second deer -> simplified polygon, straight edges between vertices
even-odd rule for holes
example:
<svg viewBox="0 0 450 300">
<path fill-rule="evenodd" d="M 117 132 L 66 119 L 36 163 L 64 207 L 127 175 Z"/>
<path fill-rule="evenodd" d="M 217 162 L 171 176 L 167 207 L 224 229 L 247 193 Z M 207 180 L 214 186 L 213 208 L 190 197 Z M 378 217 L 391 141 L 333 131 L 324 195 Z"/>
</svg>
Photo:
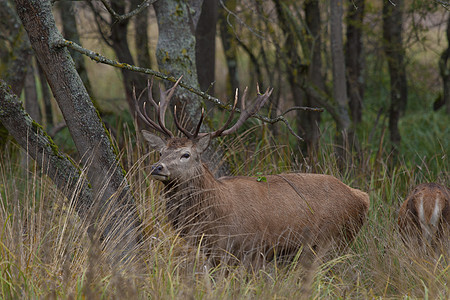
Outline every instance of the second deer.
<svg viewBox="0 0 450 300">
<path fill-rule="evenodd" d="M 434 183 L 424 183 L 415 187 L 407 197 L 400 208 L 398 222 L 401 234 L 404 240 L 409 243 L 417 243 L 423 247 L 430 246 L 435 249 L 442 242 L 450 248 L 450 190 L 445 186 Z"/>
<path fill-rule="evenodd" d="M 151 175 L 164 184 L 166 208 L 168 219 L 176 230 L 197 247 L 199 242 L 208 256 L 218 263 L 225 257 L 231 257 L 241 262 L 255 266 L 267 260 L 271 260 L 275 255 L 293 257 L 302 247 L 315 251 L 320 251 L 333 245 L 344 246 L 353 239 L 365 221 L 369 205 L 369 197 L 365 192 L 349 187 L 333 176 L 302 173 L 287 173 L 275 175 L 266 175 L 264 180 L 258 180 L 254 177 L 239 176 L 215 178 L 206 165 L 201 160 L 201 155 L 208 147 L 213 138 L 234 133 L 244 122 L 261 108 L 272 93 L 268 90 L 263 94 L 259 94 L 249 107 L 244 108 L 246 92 L 244 92 L 240 117 L 234 125 L 229 127 L 235 112 L 237 95 L 230 116 L 222 128 L 210 133 L 199 133 L 202 116 L 195 132 L 191 133 L 180 125 L 175 112 L 174 119 L 176 126 L 185 137 L 175 137 L 164 125 L 164 114 L 176 84 L 172 89 L 161 93 L 161 101 L 158 106 L 150 96 L 148 100 L 155 106 L 157 117 L 154 121 L 143 111 L 137 109 L 139 116 L 154 130 L 164 135 L 165 139 L 143 129 L 142 134 L 151 147 L 160 153 L 160 159 L 151 168 Z"/>
</svg>

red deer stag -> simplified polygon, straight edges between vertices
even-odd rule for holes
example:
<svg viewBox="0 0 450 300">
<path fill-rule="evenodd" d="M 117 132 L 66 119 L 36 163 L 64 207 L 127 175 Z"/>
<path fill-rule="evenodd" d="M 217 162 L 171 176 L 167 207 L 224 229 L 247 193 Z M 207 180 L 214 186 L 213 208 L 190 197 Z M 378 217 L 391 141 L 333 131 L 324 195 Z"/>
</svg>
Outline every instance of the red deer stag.
<svg viewBox="0 0 450 300">
<path fill-rule="evenodd" d="M 327 248 L 335 242 L 342 247 L 351 240 L 364 223 L 369 205 L 369 197 L 365 192 L 349 187 L 333 176 L 317 174 L 295 173 L 287 173 L 275 175 L 266 175 L 262 181 L 254 177 L 239 176 L 215 178 L 200 157 L 213 138 L 234 133 L 245 121 L 256 113 L 269 98 L 271 91 L 267 90 L 264 94 L 259 94 L 250 106 L 245 107 L 246 90 L 241 99 L 241 113 L 236 123 L 228 129 L 236 109 L 237 95 L 229 117 L 222 128 L 210 133 L 199 133 L 203 113 L 193 134 L 181 126 L 176 116 L 176 106 L 174 110 L 174 123 L 185 137 L 175 137 L 165 126 L 164 121 L 166 108 L 176 85 L 169 90 L 162 92 L 159 106 L 154 102 L 149 91 L 149 101 L 156 107 L 157 121 L 151 119 L 144 110 L 140 111 L 137 104 L 137 113 L 151 128 L 166 136 L 167 140 L 142 129 L 142 134 L 151 147 L 160 153 L 160 160 L 151 167 L 151 175 L 164 184 L 168 219 L 176 230 L 193 243 L 201 242 L 206 254 L 216 263 L 225 257 L 236 259 L 245 264 L 255 266 L 273 258 L 275 254 L 285 257 L 292 257 L 304 246 L 303 250 L 310 249 L 316 251 Z"/>
<path fill-rule="evenodd" d="M 434 183 L 425 183 L 417 186 L 408 196 L 401 206 L 399 213 L 398 223 L 400 231 L 405 242 L 416 242 L 420 245 L 435 248 L 438 242 L 444 242 L 449 243 L 450 223 L 450 191 L 447 187 Z"/>
</svg>

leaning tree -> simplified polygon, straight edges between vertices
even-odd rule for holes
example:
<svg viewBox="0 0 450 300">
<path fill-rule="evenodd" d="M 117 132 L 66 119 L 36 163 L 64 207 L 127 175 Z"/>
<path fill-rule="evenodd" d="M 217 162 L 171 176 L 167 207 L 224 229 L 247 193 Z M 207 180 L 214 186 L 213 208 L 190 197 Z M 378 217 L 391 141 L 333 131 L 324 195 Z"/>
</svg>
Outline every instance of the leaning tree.
<svg viewBox="0 0 450 300">
<path fill-rule="evenodd" d="M 109 59 L 64 38 L 57 28 L 51 9 L 51 1 L 15 0 L 17 13 L 27 34 L 18 36 L 23 43 L 29 43 L 47 80 L 69 130 L 81 159 L 79 163 L 74 162 L 70 157 L 61 152 L 41 126 L 27 114 L 20 102 L 14 89 L 19 87 L 13 81 L 0 79 L 0 121 L 21 147 L 27 150 L 29 154 L 65 195 L 68 199 L 75 199 L 75 207 L 79 215 L 88 219 L 92 233 L 92 237 L 101 237 L 113 262 L 132 258 L 141 244 L 141 227 L 133 197 L 118 158 L 118 154 L 103 124 L 75 67 L 68 48 L 85 55 L 97 62 L 104 63 L 130 71 L 156 76 L 169 82 L 178 82 L 178 100 L 188 99 L 187 112 L 199 106 L 199 98 L 208 101 L 224 109 L 231 110 L 231 106 L 224 104 L 218 99 L 209 95 L 198 88 L 198 83 L 192 86 L 190 80 L 184 80 L 185 76 L 195 69 L 179 73 L 174 67 L 160 62 L 160 68 L 166 70 L 165 74 L 152 70 Z M 252 117 L 268 123 L 284 122 L 291 133 L 297 136 L 283 115 L 270 118 L 256 114 Z M 160 23 L 172 9 L 169 3 L 160 3 L 154 6 Z M 121 18 L 134 16 L 153 1 L 145 0 L 134 11 L 116 17 Z M 180 23 L 160 25 L 160 38 L 170 33 L 167 26 L 179 27 Z M 184 6 L 184 11 L 178 22 L 192 22 L 189 8 Z M 171 46 L 160 40 L 158 46 L 160 50 Z M 102 219 L 106 226 L 99 228 Z M 1 0 L 0 4 L 8 3 L 8 0 Z M 102 1 L 109 10 L 108 2 Z M 182 81 L 174 76 L 184 77 Z M 12 90 L 7 84 L 13 84 Z M 171 53 L 171 58 L 178 54 Z M 118 14 L 111 9 L 112 14 Z"/>
</svg>

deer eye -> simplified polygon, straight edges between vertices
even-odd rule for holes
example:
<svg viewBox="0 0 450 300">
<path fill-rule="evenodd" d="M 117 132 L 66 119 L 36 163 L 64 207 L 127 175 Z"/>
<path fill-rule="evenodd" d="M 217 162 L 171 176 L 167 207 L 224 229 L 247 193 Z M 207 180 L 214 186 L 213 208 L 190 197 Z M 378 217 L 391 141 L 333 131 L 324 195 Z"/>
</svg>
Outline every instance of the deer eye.
<svg viewBox="0 0 450 300">
<path fill-rule="evenodd" d="M 188 153 L 184 153 L 181 157 L 181 158 L 188 159 L 190 156 L 190 154 Z"/>
</svg>

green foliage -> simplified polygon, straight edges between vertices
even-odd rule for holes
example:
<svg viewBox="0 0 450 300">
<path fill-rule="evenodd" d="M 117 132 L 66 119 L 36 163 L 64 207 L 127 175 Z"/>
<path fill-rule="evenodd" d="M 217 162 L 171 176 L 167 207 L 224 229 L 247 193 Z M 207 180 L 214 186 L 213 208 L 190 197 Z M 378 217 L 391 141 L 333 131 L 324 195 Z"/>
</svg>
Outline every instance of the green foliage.
<svg viewBox="0 0 450 300">
<path fill-rule="evenodd" d="M 341 171 L 336 162 L 333 144 L 322 143 L 316 162 L 301 157 L 298 151 L 277 141 L 265 127 L 257 126 L 246 130 L 236 138 L 228 137 L 224 139 L 229 162 L 235 162 L 234 173 L 238 175 L 252 175 L 263 181 L 265 174 L 282 172 L 288 169 L 333 174 L 352 186 L 369 192 L 371 204 L 367 222 L 356 239 L 345 252 L 331 252 L 308 268 L 302 266 L 302 255 L 288 265 L 269 263 L 262 271 L 254 272 L 242 266 L 229 266 L 224 264 L 214 267 L 208 266 L 200 247 L 191 247 L 173 231 L 165 216 L 160 184 L 148 178 L 148 166 L 156 159 L 151 152 L 149 158 L 143 158 L 146 151 L 128 132 L 124 135 L 123 156 L 127 158 L 127 178 L 135 197 L 146 236 L 142 251 L 135 251 L 141 261 L 132 267 L 140 272 L 120 272 L 120 267 L 112 268 L 105 261 L 101 248 L 90 240 L 86 234 L 86 225 L 73 211 L 71 203 L 55 190 L 55 186 L 33 166 L 25 170 L 19 166 L 20 156 L 8 160 L 5 153 L 0 162 L 0 223 L 2 227 L 0 238 L 0 297 L 5 298 L 119 298 L 150 298 L 157 299 L 189 297 L 213 299 L 244 298 L 297 298 L 307 295 L 312 298 L 400 298 L 406 295 L 412 298 L 446 299 L 450 292 L 447 282 L 450 277 L 447 255 L 435 260 L 428 256 L 420 255 L 406 248 L 398 237 L 396 221 L 398 207 L 412 186 L 427 180 L 446 182 L 449 178 L 449 165 L 440 155 L 423 160 L 420 165 L 413 165 L 404 159 L 395 167 L 390 167 L 384 155 L 380 159 L 354 160 L 352 167 Z M 367 148 L 364 154 L 368 157 L 377 155 Z M 287 133 L 279 133 L 287 137 Z"/>
<path fill-rule="evenodd" d="M 257 174 L 256 181 L 259 182 L 267 182 L 267 178 L 264 176 L 263 175 L 261 172 L 257 172 Z"/>
</svg>

